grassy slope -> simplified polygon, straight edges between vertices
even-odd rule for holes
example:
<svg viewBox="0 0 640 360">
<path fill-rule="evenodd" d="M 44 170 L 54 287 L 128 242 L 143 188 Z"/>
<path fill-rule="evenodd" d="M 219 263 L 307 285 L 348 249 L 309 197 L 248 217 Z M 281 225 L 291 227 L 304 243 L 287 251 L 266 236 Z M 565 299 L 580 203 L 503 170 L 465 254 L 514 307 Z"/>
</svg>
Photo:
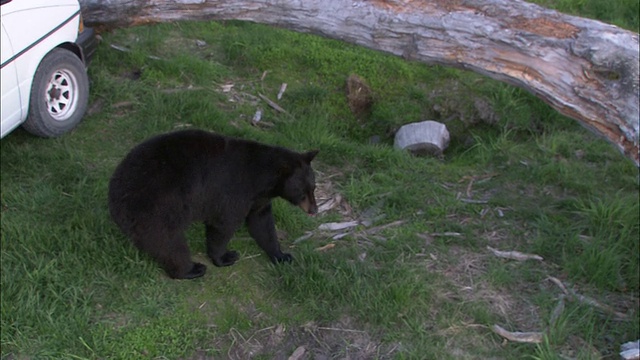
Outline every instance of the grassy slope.
<svg viewBox="0 0 640 360">
<path fill-rule="evenodd" d="M 631 313 L 632 321 L 618 322 L 588 306 L 569 301 L 559 320 L 548 326 L 561 291 L 545 278 L 553 276 L 573 285 L 576 290 L 623 312 L 638 308 L 638 170 L 608 145 L 525 92 L 472 74 L 413 63 L 337 42 L 246 23 L 183 23 L 119 30 L 106 36 L 91 69 L 93 112 L 75 132 L 58 139 L 41 140 L 18 131 L 1 141 L 2 261 L 2 356 L 12 358 L 274 358 L 286 358 L 299 346 L 304 346 L 310 359 L 315 353 L 337 358 L 519 358 L 527 355 L 551 360 L 561 355 L 584 358 L 614 354 L 620 343 L 638 338 L 638 313 Z M 242 229 L 231 244 L 244 256 L 238 264 L 221 270 L 210 265 L 206 277 L 193 281 L 170 281 L 154 263 L 131 247 L 109 220 L 105 204 L 108 179 L 113 168 L 131 146 L 151 135 L 188 125 L 303 150 L 319 147 L 318 182 L 346 199 L 353 211 L 309 218 L 284 202 L 276 201 L 276 221 L 297 261 L 290 266 L 272 267 Z M 445 120 L 453 136 L 444 159 L 414 158 L 392 149 L 392 131 L 402 124 L 423 119 Z M 377 225 L 403 219 L 407 223 L 369 235 L 361 231 L 336 241 L 320 234 L 294 245 L 293 240 L 324 222 L 354 218 L 373 209 L 384 216 Z M 349 111 L 344 93 L 344 81 L 353 72 L 368 80 L 376 100 L 368 118 L 357 120 Z M 488 328 L 496 323 L 511 330 L 536 331 L 551 328 L 543 345 L 506 344 Z M 545 261 L 518 263 L 494 258 L 485 246 L 538 253 Z M 290 114 L 280 114 L 254 99 L 260 92 L 274 99 L 282 81 L 289 85 L 280 103 Z M 193 253 L 205 262 L 202 227 L 194 225 L 189 234 Z M 263 109 L 263 120 L 273 127 L 254 127 L 249 124 L 257 105 Z M 124 54 L 108 47 L 109 42 L 129 47 L 134 51 Z M 458 198 L 487 199 L 487 204 L 466 204 Z M 220 85 L 233 83 L 232 92 L 221 92 Z M 314 250 L 331 242 L 336 246 L 326 251 Z M 488 110 L 472 105 L 479 101 L 489 104 Z M 457 232 L 461 236 L 437 236 L 446 232 Z"/>
</svg>

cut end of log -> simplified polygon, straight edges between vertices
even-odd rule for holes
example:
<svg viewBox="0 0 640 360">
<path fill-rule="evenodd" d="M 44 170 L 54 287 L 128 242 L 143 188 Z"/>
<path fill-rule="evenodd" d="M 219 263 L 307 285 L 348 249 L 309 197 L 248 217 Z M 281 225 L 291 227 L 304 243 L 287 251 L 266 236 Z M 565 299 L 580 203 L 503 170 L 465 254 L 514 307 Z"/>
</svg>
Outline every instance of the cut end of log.
<svg viewBox="0 0 640 360">
<path fill-rule="evenodd" d="M 396 133 L 394 146 L 399 149 L 406 150 L 417 156 L 433 155 L 440 156 L 447 147 L 450 140 L 449 132 L 444 124 L 434 121 L 429 120 L 421 122 L 404 125 Z"/>
</svg>

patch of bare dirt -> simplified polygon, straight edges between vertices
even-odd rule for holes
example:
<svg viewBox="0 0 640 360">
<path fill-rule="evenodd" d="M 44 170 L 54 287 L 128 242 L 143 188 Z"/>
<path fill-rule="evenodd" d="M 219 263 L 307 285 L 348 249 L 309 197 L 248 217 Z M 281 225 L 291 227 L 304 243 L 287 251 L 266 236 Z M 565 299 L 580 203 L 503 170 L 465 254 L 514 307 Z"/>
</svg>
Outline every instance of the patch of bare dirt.
<svg viewBox="0 0 640 360">
<path fill-rule="evenodd" d="M 430 270 L 441 274 L 454 286 L 449 292 L 440 294 L 444 301 L 450 300 L 468 303 L 477 303 L 486 305 L 490 312 L 497 315 L 507 324 L 516 328 L 530 331 L 542 329 L 545 325 L 540 316 L 540 309 L 529 301 L 526 296 L 528 292 L 525 288 L 520 291 L 512 289 L 508 290 L 497 288 L 488 281 L 483 279 L 486 275 L 489 260 L 495 255 L 488 252 L 476 252 L 457 246 L 451 246 L 449 250 L 449 260 L 430 265 Z M 522 286 L 527 287 L 527 283 Z"/>
<path fill-rule="evenodd" d="M 214 357 L 217 359 L 239 359 L 268 358 L 276 360 L 308 360 L 351 359 L 355 360 L 368 359 L 391 359 L 399 349 L 399 345 L 390 344 L 383 344 L 377 335 L 364 330 L 347 316 L 337 321 L 327 324 L 319 324 L 312 321 L 301 326 L 289 327 L 282 324 L 273 325 L 256 331 L 251 334 L 243 334 L 233 328 L 227 335 L 218 340 L 219 348 L 228 350 L 224 353 Z M 200 352 L 190 359 L 206 360 L 210 359 Z"/>
</svg>

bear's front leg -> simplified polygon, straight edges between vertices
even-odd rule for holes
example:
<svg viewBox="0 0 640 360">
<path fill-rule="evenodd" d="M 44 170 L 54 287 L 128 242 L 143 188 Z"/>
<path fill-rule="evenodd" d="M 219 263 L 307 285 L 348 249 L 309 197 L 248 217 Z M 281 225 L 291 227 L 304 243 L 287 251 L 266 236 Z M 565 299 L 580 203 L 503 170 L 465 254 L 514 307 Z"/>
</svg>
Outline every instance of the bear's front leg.
<svg viewBox="0 0 640 360">
<path fill-rule="evenodd" d="M 290 262 L 294 259 L 290 254 L 282 252 L 277 238 L 271 203 L 269 202 L 266 206 L 250 212 L 246 219 L 246 222 L 250 235 L 265 252 L 274 263 L 281 262 Z"/>
<path fill-rule="evenodd" d="M 214 265 L 220 267 L 233 265 L 239 258 L 239 254 L 235 251 L 231 250 L 227 250 L 227 246 L 235 231 L 235 227 L 229 226 L 215 225 L 205 223 L 207 253 Z"/>
</svg>

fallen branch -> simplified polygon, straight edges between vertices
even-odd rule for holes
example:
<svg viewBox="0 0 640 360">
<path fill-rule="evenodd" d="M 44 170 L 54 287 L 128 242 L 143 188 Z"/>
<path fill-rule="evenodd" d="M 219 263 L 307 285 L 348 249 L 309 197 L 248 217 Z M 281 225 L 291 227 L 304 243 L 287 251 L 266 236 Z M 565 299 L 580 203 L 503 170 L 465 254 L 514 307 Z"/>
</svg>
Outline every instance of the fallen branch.
<svg viewBox="0 0 640 360">
<path fill-rule="evenodd" d="M 211 0 L 207 1 L 141 0 L 80 0 L 86 25 L 107 28 L 184 20 L 241 20 L 274 25 L 302 32 L 317 34 L 400 56 L 409 60 L 460 68 L 473 71 L 527 90 L 565 115 L 574 118 L 593 132 L 606 138 L 638 166 L 640 162 L 638 149 L 639 115 L 639 38 L 637 32 L 629 31 L 598 21 L 562 14 L 525 1 L 505 0 L 430 1 L 378 1 L 310 0 L 304 1 L 282 0 Z"/>
</svg>

